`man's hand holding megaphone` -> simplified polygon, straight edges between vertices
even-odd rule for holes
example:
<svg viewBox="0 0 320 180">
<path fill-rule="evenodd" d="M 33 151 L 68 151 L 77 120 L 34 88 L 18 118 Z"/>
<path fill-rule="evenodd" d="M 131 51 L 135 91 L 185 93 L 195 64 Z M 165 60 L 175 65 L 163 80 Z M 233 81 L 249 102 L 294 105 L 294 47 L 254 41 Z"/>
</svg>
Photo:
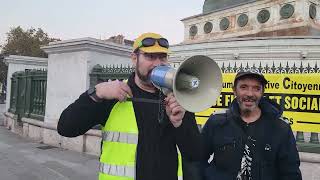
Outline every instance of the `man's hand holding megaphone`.
<svg viewBox="0 0 320 180">
<path fill-rule="evenodd" d="M 168 115 L 170 121 L 173 125 L 173 126 L 177 128 L 178 127 L 182 124 L 182 120 L 186 111 L 177 101 L 172 92 L 166 95 L 168 96 L 165 99 L 166 114 Z"/>
</svg>

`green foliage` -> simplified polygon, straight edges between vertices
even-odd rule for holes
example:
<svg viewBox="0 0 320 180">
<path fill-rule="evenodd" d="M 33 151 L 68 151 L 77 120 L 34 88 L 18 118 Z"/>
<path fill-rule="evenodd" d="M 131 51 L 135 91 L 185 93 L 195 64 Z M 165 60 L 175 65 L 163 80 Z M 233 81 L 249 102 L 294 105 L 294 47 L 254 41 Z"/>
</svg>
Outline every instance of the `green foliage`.
<svg viewBox="0 0 320 180">
<path fill-rule="evenodd" d="M 8 66 L 3 62 L 4 56 L 12 55 L 16 55 L 36 57 L 47 57 L 47 55 L 44 51 L 39 48 L 42 46 L 47 45 L 50 43 L 48 42 L 61 41 L 58 39 L 54 38 L 50 38 L 47 33 L 46 33 L 40 28 L 36 29 L 32 28 L 25 30 L 18 26 L 19 27 L 12 28 L 7 34 L 7 36 L 5 44 L 0 46 L 1 53 L 0 54 L 0 82 L 4 85 L 6 85 L 7 72 Z"/>
<path fill-rule="evenodd" d="M 19 55 L 23 56 L 42 57 L 47 57 L 47 55 L 44 51 L 40 49 L 40 46 L 48 45 L 50 41 L 51 42 L 55 41 L 59 41 L 59 39 L 54 38 L 50 38 L 47 33 L 46 33 L 40 28 L 36 29 L 32 28 L 25 30 L 19 26 L 15 28 L 12 28 L 7 34 L 6 45 L 3 45 L 1 53 L 5 55 Z"/>
<path fill-rule="evenodd" d="M 3 92 L 6 88 L 6 84 L 7 72 L 7 65 L 5 65 L 4 60 L 3 62 L 4 58 L 4 57 L 1 53 L 0 56 L 0 82 L 2 85 L 2 90 Z M 0 97 L 1 96 L 2 93 L 4 93 L 0 91 Z M 0 102 L 1 102 L 1 98 L 0 98 Z"/>
</svg>

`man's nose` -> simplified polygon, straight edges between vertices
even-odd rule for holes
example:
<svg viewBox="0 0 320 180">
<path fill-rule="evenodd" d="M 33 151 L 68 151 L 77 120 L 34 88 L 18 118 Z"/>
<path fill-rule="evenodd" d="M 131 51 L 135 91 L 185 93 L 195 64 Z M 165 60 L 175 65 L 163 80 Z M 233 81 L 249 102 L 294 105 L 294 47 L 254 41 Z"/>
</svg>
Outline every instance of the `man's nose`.
<svg viewBox="0 0 320 180">
<path fill-rule="evenodd" d="M 255 91 L 251 88 L 249 88 L 247 92 L 248 97 L 249 96 L 253 96 L 254 92 L 252 91 Z"/>
<path fill-rule="evenodd" d="M 162 59 L 158 57 L 157 57 L 153 60 L 154 64 L 153 62 L 154 66 L 164 65 L 167 65 L 167 63 L 162 61 Z"/>
</svg>

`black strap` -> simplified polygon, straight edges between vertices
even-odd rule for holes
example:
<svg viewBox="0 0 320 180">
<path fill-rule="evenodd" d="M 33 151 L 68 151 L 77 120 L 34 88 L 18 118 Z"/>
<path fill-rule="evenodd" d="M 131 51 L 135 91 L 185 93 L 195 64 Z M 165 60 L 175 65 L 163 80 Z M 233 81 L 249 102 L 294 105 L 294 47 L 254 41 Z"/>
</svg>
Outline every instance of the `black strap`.
<svg viewBox="0 0 320 180">
<path fill-rule="evenodd" d="M 133 97 L 131 98 L 127 98 L 128 101 L 137 102 L 150 103 L 159 104 L 160 102 L 160 100 L 149 99 L 143 98 L 137 98 Z"/>
<path fill-rule="evenodd" d="M 127 98 L 128 101 L 144 103 L 146 103 L 159 104 L 158 119 L 159 123 L 163 123 L 164 119 L 164 113 L 165 109 L 164 98 L 165 98 L 163 94 L 160 91 L 159 93 L 159 97 L 161 97 L 157 100 L 153 99 L 141 98 L 131 97 Z"/>
</svg>

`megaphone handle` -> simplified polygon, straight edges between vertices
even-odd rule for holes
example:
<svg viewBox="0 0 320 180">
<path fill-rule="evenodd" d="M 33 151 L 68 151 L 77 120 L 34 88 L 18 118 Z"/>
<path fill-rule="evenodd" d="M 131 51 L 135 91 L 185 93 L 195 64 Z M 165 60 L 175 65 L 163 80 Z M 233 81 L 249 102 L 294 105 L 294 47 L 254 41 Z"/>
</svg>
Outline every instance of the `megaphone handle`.
<svg viewBox="0 0 320 180">
<path fill-rule="evenodd" d="M 170 92 L 173 92 L 171 90 L 167 88 L 162 87 L 160 88 L 159 88 L 162 93 L 167 96 Z"/>
</svg>

